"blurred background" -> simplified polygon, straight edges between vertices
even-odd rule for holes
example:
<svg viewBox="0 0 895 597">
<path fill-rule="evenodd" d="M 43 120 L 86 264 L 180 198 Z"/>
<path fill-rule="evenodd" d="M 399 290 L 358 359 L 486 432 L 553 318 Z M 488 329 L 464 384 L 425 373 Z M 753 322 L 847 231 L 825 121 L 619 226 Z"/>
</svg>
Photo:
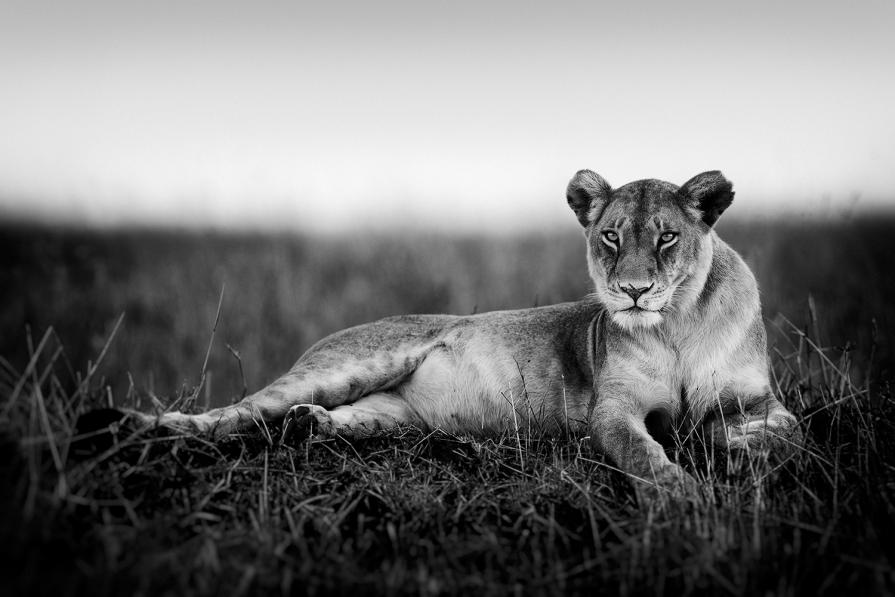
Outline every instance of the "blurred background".
<svg viewBox="0 0 895 597">
<path fill-rule="evenodd" d="M 219 405 L 262 385 L 290 366 L 311 343 L 337 329 L 391 314 L 415 312 L 465 313 L 578 299 L 589 291 L 581 231 L 565 203 L 564 186 L 578 168 L 594 169 L 615 185 L 653 176 L 680 184 L 704 169 L 722 169 L 735 184 L 737 200 L 719 224 L 719 233 L 744 255 L 759 278 L 773 351 L 791 353 L 794 328 L 811 332 L 837 357 L 849 350 L 856 373 L 889 381 L 892 369 L 895 172 L 895 3 L 759 2 L 730 6 L 707 2 L 554 3 L 290 2 L 0 2 L 0 376 L 16 380 L 49 326 L 54 328 L 48 351 L 70 367 L 72 381 L 99 357 L 121 314 L 125 315 L 99 369 L 116 401 L 138 393 L 170 396 L 198 384 L 223 290 L 223 300 L 209 360 L 208 402 Z"/>
</svg>

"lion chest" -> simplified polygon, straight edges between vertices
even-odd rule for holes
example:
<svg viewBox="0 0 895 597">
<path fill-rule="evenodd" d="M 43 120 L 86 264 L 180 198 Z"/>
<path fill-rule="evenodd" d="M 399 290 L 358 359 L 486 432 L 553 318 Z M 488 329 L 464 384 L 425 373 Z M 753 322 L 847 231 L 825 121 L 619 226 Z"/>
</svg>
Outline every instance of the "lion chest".
<svg viewBox="0 0 895 597">
<path fill-rule="evenodd" d="M 620 352 L 617 358 L 610 357 L 607 364 L 609 369 L 602 376 L 607 393 L 622 392 L 631 395 L 644 415 L 659 410 L 675 416 L 680 415 L 685 408 L 692 413 L 703 413 L 716 404 L 721 390 L 728 386 L 732 377 L 731 353 L 728 347 L 716 343 L 693 341 L 674 344 L 657 337 L 640 338 L 637 344 Z"/>
<path fill-rule="evenodd" d="M 735 390 L 741 385 L 738 380 L 754 377 L 749 368 L 743 366 L 737 356 L 735 335 L 704 337 L 683 342 L 674 348 L 677 364 L 677 374 L 675 378 L 676 390 L 681 399 L 686 401 L 686 409 L 690 415 L 698 419 L 711 410 L 722 406 L 722 395 L 731 389 Z"/>
</svg>

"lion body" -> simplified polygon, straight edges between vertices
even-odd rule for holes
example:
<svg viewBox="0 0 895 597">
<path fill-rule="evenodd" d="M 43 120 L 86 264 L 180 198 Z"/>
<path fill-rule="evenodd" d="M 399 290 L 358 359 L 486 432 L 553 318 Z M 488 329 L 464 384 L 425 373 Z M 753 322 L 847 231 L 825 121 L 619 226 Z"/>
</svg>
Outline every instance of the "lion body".
<svg viewBox="0 0 895 597">
<path fill-rule="evenodd" d="M 594 301 L 584 301 L 531 309 L 492 312 L 463 317 L 421 316 L 391 318 L 349 330 L 334 343 L 325 341 L 310 350 L 296 365 L 296 370 L 305 371 L 316 363 L 342 354 L 343 342 L 353 346 L 358 340 L 377 346 L 364 365 L 389 367 L 394 358 L 414 360 L 421 353 L 425 354 L 410 374 L 384 389 L 406 403 L 422 426 L 431 429 L 438 428 L 457 433 L 494 432 L 533 424 L 554 429 L 583 424 L 592 393 L 593 379 L 589 356 L 594 352 L 593 324 L 603 309 Z M 380 328 L 393 326 L 427 330 L 422 339 L 382 346 Z"/>
<path fill-rule="evenodd" d="M 337 332 L 315 344 L 284 376 L 238 404 L 198 414 L 164 413 L 158 423 L 222 435 L 285 417 L 284 434 L 370 434 L 405 423 L 462 434 L 534 427 L 550 432 L 575 427 L 583 429 L 631 477 L 667 487 L 690 486 L 692 481 L 668 457 L 646 428 L 646 419 L 653 414 L 682 428 L 702 427 L 726 449 L 743 448 L 794 429 L 794 418 L 774 397 L 769 383 L 765 336 L 756 281 L 743 260 L 710 227 L 733 197 L 728 182 L 718 173 L 705 173 L 680 188 L 657 180 L 639 181 L 613 191 L 597 175 L 582 170 L 569 185 L 569 203 L 586 229 L 588 266 L 597 292 L 586 300 L 536 308 L 465 316 L 423 315 L 393 317 Z"/>
</svg>

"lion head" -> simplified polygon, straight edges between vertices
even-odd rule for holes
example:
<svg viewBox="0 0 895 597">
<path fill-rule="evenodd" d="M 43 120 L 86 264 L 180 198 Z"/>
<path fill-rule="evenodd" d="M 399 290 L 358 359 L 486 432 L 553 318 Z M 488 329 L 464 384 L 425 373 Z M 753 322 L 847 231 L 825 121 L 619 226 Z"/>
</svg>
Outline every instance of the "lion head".
<svg viewBox="0 0 895 597">
<path fill-rule="evenodd" d="M 600 175 L 588 170 L 580 170 L 570 182 L 567 191 L 568 203 L 585 229 L 589 272 L 595 284 L 595 294 L 618 324 L 628 329 L 657 326 L 670 314 L 683 311 L 690 306 L 701 291 L 711 266 L 712 254 L 712 226 L 733 200 L 732 184 L 718 170 L 699 174 L 680 186 L 654 179 L 635 181 L 614 190 Z"/>
</svg>

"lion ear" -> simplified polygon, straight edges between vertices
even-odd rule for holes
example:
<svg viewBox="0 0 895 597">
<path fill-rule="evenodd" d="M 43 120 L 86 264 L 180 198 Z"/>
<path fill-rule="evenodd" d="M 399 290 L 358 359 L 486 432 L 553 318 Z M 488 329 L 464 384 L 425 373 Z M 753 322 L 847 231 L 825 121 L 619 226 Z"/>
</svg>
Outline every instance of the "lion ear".
<svg viewBox="0 0 895 597">
<path fill-rule="evenodd" d="M 695 208 L 701 213 L 703 221 L 709 226 L 713 226 L 722 213 L 731 205 L 734 197 L 733 184 L 718 170 L 700 173 L 683 184 L 677 192 L 683 198 L 688 205 Z"/>
<path fill-rule="evenodd" d="M 579 170 L 570 181 L 566 191 L 568 204 L 574 212 L 582 226 L 586 227 L 598 218 L 609 200 L 612 190 L 610 186 L 602 177 L 590 170 Z"/>
</svg>

